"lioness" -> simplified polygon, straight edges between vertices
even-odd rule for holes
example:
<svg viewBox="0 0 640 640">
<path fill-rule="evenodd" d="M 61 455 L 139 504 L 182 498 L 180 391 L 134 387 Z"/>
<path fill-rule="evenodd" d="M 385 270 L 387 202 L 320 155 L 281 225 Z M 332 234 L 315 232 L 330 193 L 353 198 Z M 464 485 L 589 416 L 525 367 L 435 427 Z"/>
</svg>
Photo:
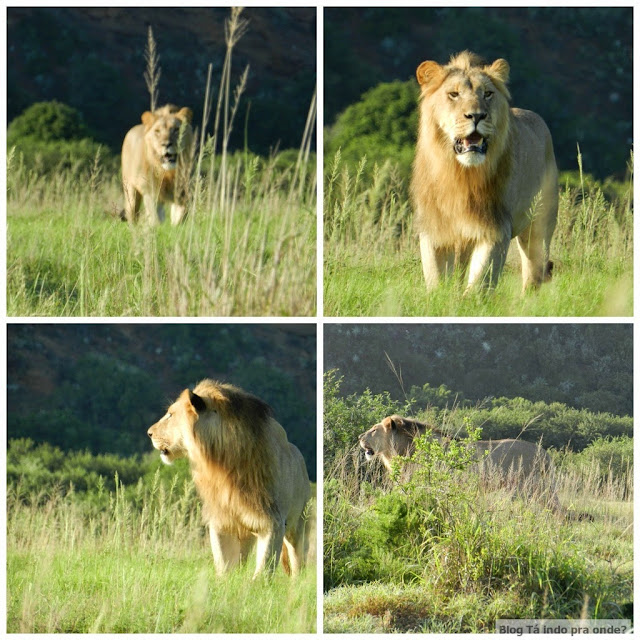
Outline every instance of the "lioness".
<svg viewBox="0 0 640 640">
<path fill-rule="evenodd" d="M 415 71 L 421 90 L 420 121 L 411 187 L 415 226 L 419 234 L 423 273 L 428 291 L 435 288 L 443 277 L 459 265 L 468 270 L 467 290 L 480 283 L 495 285 L 502 270 L 511 239 L 517 237 L 522 263 L 522 289 L 538 285 L 550 277 L 552 264 L 549 260 L 549 247 L 556 224 L 558 205 L 557 170 L 550 132 L 541 117 L 530 111 L 509 107 L 510 94 L 508 88 L 509 64 L 502 58 L 487 66 L 476 54 L 465 51 L 452 57 L 449 63 L 443 66 L 433 61 L 422 62 Z"/>
<path fill-rule="evenodd" d="M 171 204 L 170 217 L 172 225 L 180 223 L 185 215 L 186 188 L 191 146 L 193 142 L 193 134 L 190 124 L 193 112 L 187 107 L 179 108 L 173 105 L 166 105 L 152 112 L 146 110 L 141 117 L 142 123 L 133 127 L 125 136 L 122 149 L 122 175 L 124 194 L 124 216 L 129 223 L 136 222 L 142 199 L 148 223 L 154 225 L 164 220 L 164 204 Z"/>
<path fill-rule="evenodd" d="M 480 470 L 489 472 L 494 469 L 507 480 L 510 475 L 521 486 L 527 485 L 528 490 L 534 489 L 531 484 L 539 483 L 541 477 L 545 477 L 551 493 L 550 502 L 555 509 L 559 507 L 553 482 L 553 466 L 549 454 L 537 444 L 514 439 L 473 442 L 475 448 L 474 457 L 480 461 Z M 366 460 L 372 460 L 377 455 L 388 471 L 392 469 L 391 461 L 396 456 L 410 456 L 414 450 L 414 439 L 428 431 L 435 440 L 446 441 L 451 439 L 437 429 L 419 421 L 397 415 L 387 417 L 359 436 L 359 443 L 365 454 Z"/>
</svg>

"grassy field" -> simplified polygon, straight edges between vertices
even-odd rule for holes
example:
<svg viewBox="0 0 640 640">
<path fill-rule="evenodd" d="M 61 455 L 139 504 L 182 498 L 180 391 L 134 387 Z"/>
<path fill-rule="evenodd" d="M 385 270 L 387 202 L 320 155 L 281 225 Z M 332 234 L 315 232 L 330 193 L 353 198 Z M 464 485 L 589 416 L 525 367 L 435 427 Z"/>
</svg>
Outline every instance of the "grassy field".
<svg viewBox="0 0 640 640">
<path fill-rule="evenodd" d="M 98 162 L 88 177 L 69 169 L 54 177 L 34 174 L 15 157 L 9 157 L 7 211 L 7 313 L 11 316 L 312 316 L 315 312 L 316 282 L 316 247 L 315 174 L 311 166 L 305 178 L 296 169 L 295 155 L 287 160 L 248 158 L 239 155 L 227 165 L 225 202 L 213 199 L 208 182 L 183 225 L 174 228 L 167 223 L 156 228 L 123 224 L 113 214 L 123 207 L 118 176 L 105 174 Z"/>
<path fill-rule="evenodd" d="M 631 618 L 633 591 L 633 523 L 632 472 L 625 480 L 610 477 L 603 483 L 596 470 L 580 474 L 569 470 L 559 475 L 559 499 L 570 515 L 553 512 L 537 501 L 524 501 L 503 490 L 485 491 L 459 473 L 429 489 L 403 484 L 393 487 L 360 466 L 360 453 L 353 451 L 337 461 L 325 480 L 324 567 L 325 576 L 324 631 L 328 633 L 471 633 L 494 632 L 496 619 Z"/>
<path fill-rule="evenodd" d="M 243 8 L 233 7 L 225 24 L 226 53 L 222 65 L 216 107 L 213 111 L 212 64 L 208 75 L 200 134 L 198 148 L 192 150 L 186 223 L 174 229 L 167 222 L 159 228 L 150 228 L 143 223 L 130 227 L 117 221 L 124 204 L 117 157 L 103 161 L 98 153 L 91 168 L 74 157 L 57 166 L 43 168 L 42 151 L 25 163 L 24 154 L 14 148 L 7 150 L 7 312 L 9 316 L 314 316 L 316 308 L 316 173 L 311 151 L 317 101 L 313 94 L 299 151 L 289 150 L 265 159 L 246 152 L 231 155 L 229 139 L 240 99 L 246 87 L 249 68 L 232 84 L 232 51 L 250 24 L 241 16 Z M 149 27 L 145 79 L 153 106 L 161 73 L 153 32 Z"/>
<path fill-rule="evenodd" d="M 73 494 L 25 492 L 19 484 L 9 487 L 7 505 L 7 631 L 11 633 L 169 633 L 173 632 L 312 633 L 316 626 L 316 554 L 315 520 L 311 528 L 308 564 L 297 579 L 290 579 L 279 567 L 272 579 L 262 578 L 252 581 L 253 568 L 250 563 L 225 577 L 217 577 L 191 482 L 165 489 L 155 478 L 154 488 L 120 487 L 108 497 L 108 507 L 101 509 L 94 508 Z"/>
<path fill-rule="evenodd" d="M 463 296 L 464 283 L 452 278 L 432 294 L 427 294 L 422 275 L 417 237 L 412 233 L 410 205 L 406 197 L 406 186 L 391 166 L 378 167 L 370 177 L 366 176 L 364 163 L 355 171 L 347 169 L 337 156 L 325 176 L 324 311 L 326 316 L 628 316 L 633 314 L 633 244 L 632 185 L 629 181 L 626 195 L 614 201 L 607 200 L 598 186 L 561 187 L 558 223 L 551 248 L 551 258 L 554 262 L 553 278 L 536 292 L 521 295 L 520 260 L 513 242 L 503 275 L 494 292 Z"/>
</svg>

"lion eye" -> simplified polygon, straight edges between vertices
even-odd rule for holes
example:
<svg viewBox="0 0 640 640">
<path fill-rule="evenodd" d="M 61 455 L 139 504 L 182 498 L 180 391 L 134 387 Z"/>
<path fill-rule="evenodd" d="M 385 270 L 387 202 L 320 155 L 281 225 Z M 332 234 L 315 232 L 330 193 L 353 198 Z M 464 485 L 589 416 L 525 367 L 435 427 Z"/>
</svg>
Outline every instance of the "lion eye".
<svg viewBox="0 0 640 640">
<path fill-rule="evenodd" d="M 484 95 L 485 99 L 490 99 L 494 92 L 487 90 L 489 91 L 485 91 Z"/>
<path fill-rule="evenodd" d="M 167 412 L 166 416 L 165 417 L 166 420 L 169 420 L 172 416 L 173 414 L 171 412 Z"/>
<path fill-rule="evenodd" d="M 457 99 L 459 95 L 459 92 L 455 91 L 453 91 L 448 93 L 448 97 L 453 100 Z"/>
</svg>

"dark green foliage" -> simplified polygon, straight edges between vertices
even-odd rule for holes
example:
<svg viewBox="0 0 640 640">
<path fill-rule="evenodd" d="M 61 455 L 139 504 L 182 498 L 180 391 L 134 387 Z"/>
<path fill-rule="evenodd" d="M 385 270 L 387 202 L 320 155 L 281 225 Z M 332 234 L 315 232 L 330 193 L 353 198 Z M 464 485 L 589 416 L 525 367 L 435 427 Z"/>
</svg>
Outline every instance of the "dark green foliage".
<svg viewBox="0 0 640 640">
<path fill-rule="evenodd" d="M 48 443 L 37 445 L 29 437 L 9 441 L 7 456 L 7 484 L 13 487 L 20 486 L 20 493 L 25 499 L 32 499 L 34 495 L 43 500 L 57 492 L 66 494 L 73 490 L 81 500 L 93 500 L 108 499 L 108 491 L 116 491 L 115 478 L 127 487 L 134 487 L 141 479 L 150 484 L 156 470 L 163 465 L 156 455 L 122 457 L 112 454 L 102 454 L 94 455 L 86 451 L 76 451 L 66 452 Z M 183 479 L 189 479 L 189 470 L 187 465 L 180 464 L 165 473 L 164 481 L 168 483 L 180 468 Z"/>
<path fill-rule="evenodd" d="M 80 112 L 65 104 L 56 101 L 35 103 L 10 122 L 7 132 L 7 149 L 15 148 L 15 152 L 20 162 L 24 162 L 27 167 L 39 174 L 46 174 L 70 169 L 76 172 L 88 172 L 99 156 L 102 169 L 110 172 L 116 170 L 116 164 L 113 156 L 107 148 L 95 141 Z"/>
<path fill-rule="evenodd" d="M 144 51 L 149 18 L 146 9 L 128 7 L 118 18 L 115 26 L 110 18 L 102 20 L 81 8 L 50 8 L 42 7 L 25 12 L 14 10 L 8 36 L 10 86 L 7 111 L 10 120 L 35 101 L 55 98 L 81 110 L 99 142 L 118 153 L 126 131 L 139 122 L 142 112 L 149 107 L 149 99 L 143 78 L 145 67 Z M 265 155 L 278 148 L 296 148 L 300 142 L 315 84 L 315 8 L 248 8 L 244 15 L 249 21 L 249 31 L 257 39 L 235 55 L 231 91 L 243 67 L 250 64 L 249 83 L 240 103 L 237 122 L 231 133 L 231 149 L 243 149 L 247 140 L 252 150 Z M 190 106 L 194 111 L 196 124 L 200 122 L 209 62 L 213 65 L 212 98 L 215 106 L 225 46 L 221 30 L 213 38 L 199 24 L 211 19 L 221 26 L 230 13 L 226 7 L 203 9 L 168 9 L 153 26 L 162 70 L 159 89 L 159 104 L 170 103 Z M 302 35 L 308 51 L 296 52 L 293 66 L 281 61 L 274 65 L 263 62 L 271 57 L 271 43 L 286 42 L 274 57 L 283 57 L 291 39 L 298 40 Z M 251 26 L 252 19 L 260 35 L 260 27 L 278 36 L 266 44 Z M 180 20 L 174 20 L 170 12 L 180 12 Z"/>
<path fill-rule="evenodd" d="M 21 114 L 12 120 L 7 129 L 7 143 L 9 147 L 15 145 L 23 139 L 31 137 L 42 142 L 79 140 L 90 137 L 90 133 L 79 111 L 67 105 L 54 100 L 55 101 L 34 103 Z"/>
<path fill-rule="evenodd" d="M 315 341 L 311 335 L 302 336 L 251 325 L 160 324 L 146 327 L 98 325 L 14 326 L 10 332 L 8 370 L 9 383 L 8 432 L 10 438 L 28 437 L 37 443 L 46 442 L 65 451 L 87 450 L 95 455 L 110 453 L 128 456 L 152 451 L 146 429 L 157 420 L 180 392 L 207 377 L 235 384 L 265 400 L 273 407 L 276 419 L 283 425 L 290 439 L 303 453 L 310 476 L 315 479 L 316 459 L 315 363 Z M 30 385 L 31 375 L 46 380 L 47 393 L 35 393 Z M 37 361 L 37 374 L 32 368 Z"/>
<path fill-rule="evenodd" d="M 628 324 L 547 325 L 513 324 L 432 324 L 428 325 L 376 324 L 358 326 L 334 324 L 325 329 L 325 365 L 327 369 L 337 368 L 346 375 L 341 388 L 341 395 L 359 394 L 368 388 L 375 394 L 389 392 L 392 399 L 404 399 L 409 390 L 421 401 L 418 407 L 451 405 L 458 392 L 473 405 L 488 398 L 520 398 L 549 405 L 557 402 L 578 409 L 621 416 L 630 415 L 633 410 L 632 326 Z M 444 398 L 444 405 L 432 392 L 442 385 L 456 393 Z M 385 353 L 402 373 L 402 387 L 390 368 Z M 411 387 L 422 389 L 426 382 L 432 387 L 416 393 Z"/>
<path fill-rule="evenodd" d="M 490 60 L 505 57 L 511 65 L 510 86 L 514 106 L 534 110 L 544 118 L 551 130 L 558 164 L 563 171 L 576 169 L 576 143 L 580 144 L 584 157 L 584 170 L 600 178 L 612 175 L 623 178 L 632 141 L 632 26 L 632 7 L 570 8 L 543 7 L 529 8 L 456 7 L 336 8 L 325 11 L 325 123 L 331 126 L 360 99 L 364 92 L 379 83 L 411 78 L 420 62 L 427 59 L 445 63 L 455 52 L 470 49 Z M 362 154 L 370 155 L 369 141 L 364 140 Z M 598 92 L 589 91 L 587 86 L 597 86 Z M 352 140 L 351 146 L 356 149 L 358 141 Z"/>
<path fill-rule="evenodd" d="M 413 158 L 417 129 L 417 111 L 416 104 L 418 93 L 417 83 L 413 81 L 383 83 L 367 91 L 359 101 L 349 106 L 337 119 L 335 124 L 325 134 L 325 165 L 332 162 L 336 152 L 340 150 L 342 159 L 349 164 L 357 165 L 363 156 L 367 156 L 367 165 L 372 168 L 374 164 L 382 165 L 388 161 L 398 164 L 402 175 L 408 176 Z"/>
</svg>

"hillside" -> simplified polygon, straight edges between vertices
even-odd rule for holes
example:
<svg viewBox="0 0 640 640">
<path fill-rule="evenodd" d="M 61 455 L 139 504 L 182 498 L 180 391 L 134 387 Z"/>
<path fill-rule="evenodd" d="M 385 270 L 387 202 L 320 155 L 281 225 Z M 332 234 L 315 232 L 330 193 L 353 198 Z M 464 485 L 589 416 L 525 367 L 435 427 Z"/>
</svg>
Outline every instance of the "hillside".
<svg viewBox="0 0 640 640">
<path fill-rule="evenodd" d="M 7 11 L 7 116 L 9 122 L 32 103 L 56 99 L 79 109 L 99 140 L 118 152 L 125 131 L 140 120 L 140 115 L 150 104 L 143 76 L 148 25 L 153 28 L 162 70 L 159 89 L 159 103 L 170 102 L 192 106 L 196 124 L 201 121 L 208 66 L 212 62 L 216 100 L 225 50 L 224 23 L 230 12 L 225 8 L 130 8 L 126 7 L 58 8 L 9 7 Z M 299 146 L 315 83 L 316 51 L 316 8 L 247 8 L 241 16 L 248 21 L 248 29 L 234 50 L 232 80 L 234 86 L 246 65 L 251 65 L 233 142 L 236 147 L 244 144 L 245 124 L 249 145 L 254 152 L 265 153 L 279 145 L 280 149 Z"/>
<path fill-rule="evenodd" d="M 30 437 L 37 442 L 46 441 L 68 450 L 89 450 L 95 453 L 111 452 L 126 455 L 150 451 L 146 431 L 181 390 L 205 377 L 231 382 L 268 401 L 293 442 L 303 451 L 310 473 L 315 477 L 316 443 L 316 352 L 315 325 L 200 325 L 83 324 L 33 325 L 10 325 L 8 333 L 8 438 Z"/>
<path fill-rule="evenodd" d="M 551 129 L 560 170 L 576 170 L 576 144 L 580 144 L 586 171 L 602 178 L 612 175 L 621 177 L 625 174 L 633 136 L 633 9 L 629 7 L 592 7 L 586 8 L 540 7 L 520 8 L 488 7 L 334 8 L 326 8 L 324 20 L 325 125 L 332 126 L 338 114 L 361 97 L 365 91 L 379 83 L 414 79 L 416 67 L 425 59 L 445 63 L 454 52 L 470 49 L 488 59 L 506 58 L 511 66 L 510 83 L 513 105 L 533 110 L 542 115 Z"/>
<path fill-rule="evenodd" d="M 413 385 L 421 388 L 426 384 L 437 391 L 442 384 L 441 395 L 448 398 L 449 406 L 462 402 L 463 398 L 474 403 L 489 397 L 524 398 L 532 402 L 563 403 L 571 407 L 621 416 L 633 414 L 632 326 L 628 324 L 563 325 L 543 324 L 471 325 L 467 324 L 381 325 L 358 326 L 335 324 L 326 326 L 324 342 L 324 371 L 336 368 L 344 378 L 341 388 L 342 396 L 369 390 L 374 394 L 388 392 L 393 399 L 402 400 Z"/>
</svg>

